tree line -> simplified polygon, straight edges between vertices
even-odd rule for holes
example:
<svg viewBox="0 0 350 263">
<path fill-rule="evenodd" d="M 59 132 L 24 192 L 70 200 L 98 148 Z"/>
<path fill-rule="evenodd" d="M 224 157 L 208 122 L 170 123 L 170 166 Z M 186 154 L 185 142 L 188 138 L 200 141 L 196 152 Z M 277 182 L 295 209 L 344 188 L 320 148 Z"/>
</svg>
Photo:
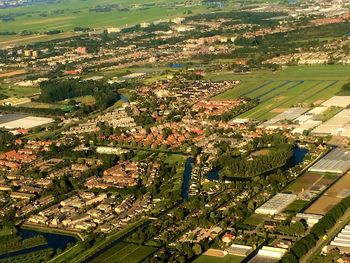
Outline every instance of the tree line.
<svg viewBox="0 0 350 263">
<path fill-rule="evenodd" d="M 281 261 L 283 263 L 291 263 L 298 262 L 303 256 L 307 254 L 309 250 L 313 248 L 322 237 L 326 234 L 328 230 L 332 228 L 336 223 L 344 214 L 350 206 L 350 196 L 343 199 L 335 206 L 321 219 L 312 227 L 308 235 L 299 240 L 295 242 L 293 246 L 288 253 L 285 254 Z"/>
<path fill-rule="evenodd" d="M 83 96 L 91 95 L 95 97 L 96 103 L 97 108 L 101 109 L 106 108 L 113 105 L 116 101 L 120 99 L 120 95 L 117 90 L 123 85 L 119 84 L 109 84 L 103 81 L 92 81 L 70 80 L 58 80 L 56 79 L 43 82 L 40 85 L 41 94 L 39 100 L 43 102 L 50 103 Z"/>
</svg>

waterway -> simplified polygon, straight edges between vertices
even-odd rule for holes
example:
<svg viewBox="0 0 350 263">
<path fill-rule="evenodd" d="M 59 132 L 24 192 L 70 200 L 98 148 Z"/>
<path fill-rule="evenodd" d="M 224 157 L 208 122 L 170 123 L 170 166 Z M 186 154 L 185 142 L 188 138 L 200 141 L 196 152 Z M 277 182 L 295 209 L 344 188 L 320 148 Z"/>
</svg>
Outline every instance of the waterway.
<svg viewBox="0 0 350 263">
<path fill-rule="evenodd" d="M 51 248 L 55 250 L 60 249 L 60 250 L 64 250 L 67 246 L 69 243 L 74 244 L 78 241 L 76 237 L 61 234 L 44 232 L 38 231 L 36 230 L 20 229 L 19 228 L 18 233 L 23 239 L 25 239 L 37 236 L 42 236 L 46 239 L 47 243 L 46 245 L 43 245 L 14 252 L 12 252 L 2 255 L 0 255 L 0 260 L 3 259 L 10 257 L 21 255 L 37 251 L 44 249 Z"/>
<path fill-rule="evenodd" d="M 128 98 L 124 95 L 123 94 L 119 94 L 120 96 L 120 100 L 125 103 L 129 103 L 129 102 Z"/>
<path fill-rule="evenodd" d="M 185 165 L 184 173 L 183 177 L 182 194 L 182 198 L 183 200 L 187 200 L 188 198 L 190 185 L 190 181 L 192 176 L 192 168 L 194 160 L 192 157 L 190 157 L 186 160 Z"/>
<path fill-rule="evenodd" d="M 190 182 L 192 175 L 192 168 L 194 161 L 195 160 L 191 157 L 190 157 L 186 159 L 183 176 L 182 195 L 182 200 L 179 200 L 177 203 L 170 207 L 166 209 L 155 217 L 159 218 L 163 216 L 176 207 L 182 204 L 183 202 L 184 201 L 188 199 Z M 121 242 L 132 235 L 132 234 L 145 227 L 149 225 L 152 221 L 148 220 L 139 226 L 131 230 L 110 243 L 96 253 L 87 258 L 88 259 L 83 260 L 83 263 L 87 263 L 90 262 L 107 251 Z"/>
<path fill-rule="evenodd" d="M 291 159 L 282 169 L 286 170 L 301 163 L 304 160 L 305 156 L 308 152 L 308 151 L 306 148 L 296 147 L 293 150 L 293 155 Z M 218 167 L 214 167 L 208 174 L 207 172 L 206 178 L 209 180 L 214 181 L 218 181 L 219 179 L 219 173 L 220 169 Z M 269 173 L 271 172 L 270 170 Z"/>
</svg>

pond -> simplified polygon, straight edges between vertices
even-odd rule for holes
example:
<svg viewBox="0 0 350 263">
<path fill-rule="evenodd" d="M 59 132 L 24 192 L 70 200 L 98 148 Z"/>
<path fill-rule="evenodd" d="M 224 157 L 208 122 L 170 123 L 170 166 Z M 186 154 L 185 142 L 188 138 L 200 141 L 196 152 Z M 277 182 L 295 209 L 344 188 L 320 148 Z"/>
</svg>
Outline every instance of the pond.
<svg viewBox="0 0 350 263">
<path fill-rule="evenodd" d="M 192 157 L 189 157 L 186 161 L 185 166 L 183 178 L 182 195 L 183 200 L 187 200 L 188 198 L 190 183 L 190 182 L 192 175 L 192 167 L 194 160 Z"/>
<path fill-rule="evenodd" d="M 129 102 L 128 98 L 124 95 L 123 94 L 119 94 L 120 98 L 121 101 L 125 103 L 129 103 Z"/>
<path fill-rule="evenodd" d="M 37 251 L 44 249 L 51 248 L 55 250 L 60 249 L 60 250 L 64 250 L 67 246 L 69 243 L 74 244 L 79 240 L 73 236 L 66 235 L 54 233 L 42 232 L 41 231 L 24 229 L 20 228 L 17 233 L 24 239 L 25 239 L 41 235 L 45 238 L 48 243 L 48 244 L 35 247 L 21 250 L 20 251 L 12 252 L 2 255 L 0 255 L 0 260 L 6 258 L 25 254 Z"/>
</svg>

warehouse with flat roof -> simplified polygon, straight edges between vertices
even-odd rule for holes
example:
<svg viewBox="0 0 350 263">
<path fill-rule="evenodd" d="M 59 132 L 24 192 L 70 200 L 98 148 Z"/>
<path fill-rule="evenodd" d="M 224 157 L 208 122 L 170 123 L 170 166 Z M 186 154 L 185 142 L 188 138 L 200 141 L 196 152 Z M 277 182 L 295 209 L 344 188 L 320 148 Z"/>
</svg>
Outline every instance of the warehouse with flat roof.
<svg viewBox="0 0 350 263">
<path fill-rule="evenodd" d="M 277 214 L 281 212 L 290 204 L 295 200 L 297 196 L 293 194 L 289 194 L 279 193 L 265 203 L 257 209 L 254 212 L 258 214 L 273 215 Z"/>
<path fill-rule="evenodd" d="M 345 174 L 350 168 L 350 153 L 347 149 L 339 148 L 335 148 L 328 153 L 328 154 L 318 161 L 312 166 L 309 169 L 309 171 L 316 172 L 324 173 L 328 173 Z"/>
<path fill-rule="evenodd" d="M 263 127 L 264 126 L 268 128 L 276 128 L 276 126 L 279 126 L 279 122 L 286 120 L 291 121 L 295 120 L 296 119 L 309 110 L 309 108 L 293 107 L 295 108 L 290 108 L 285 111 L 284 112 L 279 114 L 273 118 L 263 123 Z"/>
<path fill-rule="evenodd" d="M 350 224 L 347 224 L 342 230 L 326 248 L 326 252 L 328 252 L 333 249 L 336 248 L 341 252 L 339 253 L 349 253 L 350 251 Z"/>
<path fill-rule="evenodd" d="M 320 125 L 312 131 L 312 134 L 319 135 L 336 135 L 349 136 L 350 132 L 350 109 L 344 109 L 332 118 Z"/>
<path fill-rule="evenodd" d="M 332 106 L 345 108 L 349 106 L 350 104 L 350 96 L 333 96 L 333 97 L 322 103 L 322 106 L 330 107 Z"/>
</svg>

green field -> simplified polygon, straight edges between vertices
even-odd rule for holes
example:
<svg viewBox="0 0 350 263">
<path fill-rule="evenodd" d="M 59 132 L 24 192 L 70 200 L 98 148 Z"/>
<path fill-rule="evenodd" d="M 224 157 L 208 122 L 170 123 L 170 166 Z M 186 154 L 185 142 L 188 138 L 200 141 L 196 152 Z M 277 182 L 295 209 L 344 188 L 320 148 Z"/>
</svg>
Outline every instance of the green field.
<svg viewBox="0 0 350 263">
<path fill-rule="evenodd" d="M 243 257 L 228 255 L 224 256 L 226 257 L 216 257 L 210 256 L 202 255 L 192 262 L 197 263 L 239 263 L 245 258 Z"/>
<path fill-rule="evenodd" d="M 303 200 L 296 200 L 288 206 L 284 211 L 284 212 L 289 213 L 290 213 L 294 214 L 299 212 L 310 202 Z"/>
<path fill-rule="evenodd" d="M 246 74 L 221 73 L 213 74 L 208 74 L 207 78 L 218 81 L 223 80 L 241 80 L 239 85 L 215 97 L 217 99 L 234 99 L 240 97 L 258 98 L 261 101 L 259 106 L 241 115 L 240 117 L 253 119 L 264 120 L 271 118 L 282 112 L 286 109 L 293 106 L 309 106 L 312 104 L 318 104 L 331 97 L 340 91 L 342 86 L 350 80 L 350 66 L 337 65 L 331 66 L 326 65 L 324 66 L 294 66 L 283 69 L 277 72 L 266 71 L 262 71 Z"/>
<path fill-rule="evenodd" d="M 43 35 L 38 35 L 22 36 L 18 35 L 14 36 L 0 36 L 0 45 L 21 44 L 37 41 L 43 41 L 54 38 L 66 37 L 63 35 L 45 35 L 44 33 L 51 30 L 61 30 L 67 33 L 72 32 L 75 27 L 88 27 L 97 29 L 101 29 L 109 27 L 123 27 L 137 24 L 143 22 L 148 22 L 160 19 L 169 18 L 173 18 L 187 15 L 189 10 L 193 14 L 203 12 L 208 8 L 202 5 L 186 5 L 184 0 L 117 0 L 98 0 L 100 1 L 88 0 L 81 1 L 77 0 L 60 0 L 49 3 L 38 3 L 31 6 L 27 6 L 5 9 L 0 10 L 0 16 L 8 16 L 15 20 L 5 22 L 1 20 L 0 25 L 1 31 L 14 32 L 18 33 L 24 30 L 35 32 Z M 97 7 L 107 8 L 106 10 L 97 12 L 93 9 Z M 116 3 L 120 7 L 115 7 Z"/>
<path fill-rule="evenodd" d="M 132 244 L 121 242 L 104 253 L 97 257 L 93 260 L 90 262 L 97 263 L 101 263 L 116 262 L 114 261 L 120 262 L 131 263 L 135 262 L 135 263 L 139 262 L 149 255 L 156 251 L 158 249 L 157 248 L 139 245 Z"/>
<path fill-rule="evenodd" d="M 257 214 L 253 213 L 255 214 L 253 214 L 244 221 L 244 224 L 255 226 L 263 225 L 266 219 L 268 219 L 265 215 Z"/>
</svg>

